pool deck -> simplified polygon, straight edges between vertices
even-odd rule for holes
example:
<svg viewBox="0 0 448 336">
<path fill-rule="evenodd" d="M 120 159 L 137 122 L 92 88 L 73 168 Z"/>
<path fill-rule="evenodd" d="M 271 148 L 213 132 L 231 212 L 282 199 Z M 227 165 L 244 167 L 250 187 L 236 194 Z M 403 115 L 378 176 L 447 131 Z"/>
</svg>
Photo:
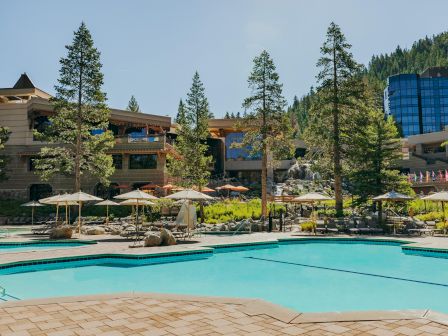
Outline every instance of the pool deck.
<svg viewBox="0 0 448 336">
<path fill-rule="evenodd" d="M 130 335 L 208 335 L 344 335 L 408 336 L 419 335 L 448 335 L 448 315 L 430 311 L 393 311 L 326 313 L 302 313 L 288 309 L 260 300 L 186 296 L 166 294 L 138 293 L 119 294 L 28 300 L 0 303 L 0 336 L 42 335 L 55 336 L 82 335 L 107 335 L 111 336 Z M 194 238 L 194 242 L 165 247 L 130 248 L 131 243 L 119 237 L 107 236 L 82 236 L 81 239 L 96 239 L 98 244 L 69 248 L 2 253 L 0 264 L 33 260 L 114 253 L 130 255 L 203 250 L 212 245 L 219 245 L 264 242 L 274 242 L 282 238 L 309 238 L 315 236 L 302 236 L 295 232 L 290 233 L 255 233 L 250 235 L 228 236 L 205 236 Z M 411 241 L 413 246 L 440 249 L 448 249 L 448 237 L 365 237 L 361 238 L 394 239 Z M 22 234 L 18 234 L 0 241 L 28 241 L 37 238 Z M 352 236 L 338 236 L 337 237 L 355 238 Z"/>
<path fill-rule="evenodd" d="M 160 335 L 186 336 L 239 335 L 259 336 L 276 335 L 368 335 L 381 336 L 448 335 L 448 319 L 444 316 L 427 311 L 356 312 L 352 313 L 303 314 L 260 300 L 185 296 L 165 294 L 139 293 L 124 293 L 122 294 L 59 298 L 6 303 L 0 305 L 0 335 L 5 336 L 55 336 L 86 335 L 104 336 L 139 335 L 155 336 Z"/>
</svg>

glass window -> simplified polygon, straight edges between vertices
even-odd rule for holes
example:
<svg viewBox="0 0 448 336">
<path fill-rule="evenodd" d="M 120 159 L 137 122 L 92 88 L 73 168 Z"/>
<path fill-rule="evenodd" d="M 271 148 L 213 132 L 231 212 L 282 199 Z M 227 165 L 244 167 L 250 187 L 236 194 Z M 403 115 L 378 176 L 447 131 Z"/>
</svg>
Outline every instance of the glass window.
<svg viewBox="0 0 448 336">
<path fill-rule="evenodd" d="M 122 160 L 123 156 L 120 154 L 113 154 L 112 157 L 113 161 L 113 165 L 115 168 L 116 169 L 122 169 Z"/>
<path fill-rule="evenodd" d="M 156 169 L 157 167 L 157 155 L 155 154 L 132 154 L 130 155 L 129 156 L 129 169 Z"/>
<path fill-rule="evenodd" d="M 36 157 L 30 157 L 28 163 L 28 170 L 31 171 L 35 171 L 35 166 L 34 159 L 38 158 Z"/>
</svg>

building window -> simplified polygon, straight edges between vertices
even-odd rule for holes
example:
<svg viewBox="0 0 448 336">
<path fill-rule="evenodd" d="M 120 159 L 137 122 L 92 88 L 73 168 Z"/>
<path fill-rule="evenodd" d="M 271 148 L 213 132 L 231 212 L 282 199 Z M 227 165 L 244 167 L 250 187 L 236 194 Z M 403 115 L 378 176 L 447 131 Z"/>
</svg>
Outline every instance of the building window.
<svg viewBox="0 0 448 336">
<path fill-rule="evenodd" d="M 155 154 L 131 154 L 129 157 L 129 169 L 156 169 L 157 167 L 157 155 Z"/>
<path fill-rule="evenodd" d="M 122 154 L 113 154 L 112 157 L 113 161 L 113 165 L 115 169 L 122 169 L 122 164 L 123 158 Z"/>
<path fill-rule="evenodd" d="M 28 160 L 28 170 L 31 171 L 35 171 L 36 169 L 34 160 L 38 157 L 30 157 Z"/>
<path fill-rule="evenodd" d="M 52 188 L 51 185 L 47 184 L 34 184 L 30 186 L 30 200 L 34 200 L 37 201 L 37 200 L 51 196 L 52 192 Z"/>
</svg>

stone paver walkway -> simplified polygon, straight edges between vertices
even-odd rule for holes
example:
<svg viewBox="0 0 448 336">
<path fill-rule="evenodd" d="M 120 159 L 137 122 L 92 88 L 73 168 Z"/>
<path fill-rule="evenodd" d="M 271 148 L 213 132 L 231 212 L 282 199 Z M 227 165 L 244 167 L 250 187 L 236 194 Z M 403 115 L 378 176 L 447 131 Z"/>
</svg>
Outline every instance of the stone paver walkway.
<svg viewBox="0 0 448 336">
<path fill-rule="evenodd" d="M 165 296 L 158 294 L 146 294 L 131 296 L 105 296 L 78 298 L 64 298 L 4 304 L 0 304 L 0 336 L 43 335 L 49 336 L 90 335 L 101 336 L 140 335 L 154 336 L 161 335 L 189 336 L 236 335 L 262 336 L 273 335 L 368 335 L 381 336 L 448 335 L 448 326 L 424 318 L 313 323 L 292 323 L 291 316 L 287 310 L 267 303 L 261 303 L 262 309 L 254 314 L 254 300 L 204 298 Z"/>
</svg>

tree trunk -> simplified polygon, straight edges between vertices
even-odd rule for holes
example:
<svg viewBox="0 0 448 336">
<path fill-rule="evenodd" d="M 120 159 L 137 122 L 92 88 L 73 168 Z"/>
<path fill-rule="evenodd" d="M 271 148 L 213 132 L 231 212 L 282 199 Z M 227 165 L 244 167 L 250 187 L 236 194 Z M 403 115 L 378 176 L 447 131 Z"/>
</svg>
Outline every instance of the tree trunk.
<svg viewBox="0 0 448 336">
<path fill-rule="evenodd" d="M 267 162 L 267 148 L 266 144 L 263 144 L 262 163 L 261 176 L 262 196 L 262 218 L 265 219 L 267 215 Z"/>
<path fill-rule="evenodd" d="M 81 191 L 81 140 L 82 120 L 81 116 L 82 112 L 82 89 L 83 85 L 82 81 L 83 71 L 83 55 L 81 51 L 80 62 L 80 67 L 79 78 L 78 89 L 77 124 L 76 144 L 75 153 L 75 192 Z"/>
<path fill-rule="evenodd" d="M 338 86 L 337 82 L 338 78 L 337 74 L 336 53 L 336 49 L 334 44 L 333 47 L 333 133 L 333 149 L 334 153 L 333 157 L 334 171 L 334 183 L 335 201 L 336 217 L 343 217 L 343 206 L 342 183 L 342 168 L 341 163 L 340 142 L 339 115 Z"/>
</svg>

